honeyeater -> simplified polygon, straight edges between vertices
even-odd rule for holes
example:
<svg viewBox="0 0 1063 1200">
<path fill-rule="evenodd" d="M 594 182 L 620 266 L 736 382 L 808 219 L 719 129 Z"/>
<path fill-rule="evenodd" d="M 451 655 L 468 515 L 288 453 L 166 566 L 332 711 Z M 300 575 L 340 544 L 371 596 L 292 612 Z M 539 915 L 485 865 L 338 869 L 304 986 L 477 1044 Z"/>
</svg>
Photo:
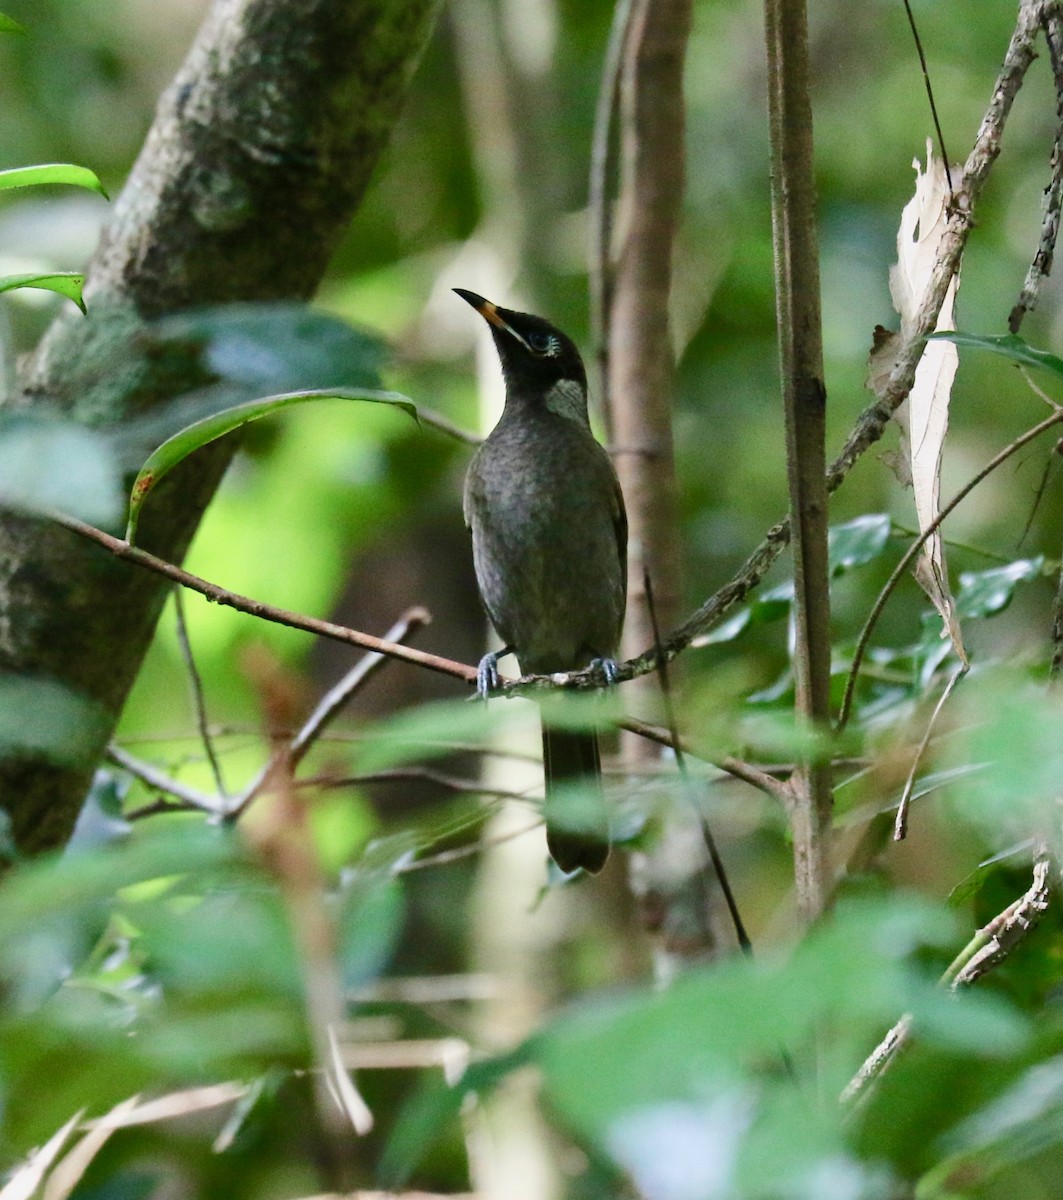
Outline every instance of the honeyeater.
<svg viewBox="0 0 1063 1200">
<path fill-rule="evenodd" d="M 542 318 L 502 308 L 470 291 L 455 289 L 489 324 L 507 388 L 504 413 L 471 462 L 465 482 L 464 517 L 471 531 L 476 577 L 486 611 L 505 647 L 480 662 L 479 689 L 484 697 L 498 684 L 497 659 L 513 652 L 524 674 L 551 674 L 597 665 L 606 681 L 613 682 L 626 601 L 627 522 L 622 494 L 611 460 L 591 432 L 588 416 L 586 370 L 573 340 Z M 563 871 L 600 871 L 610 853 L 608 815 L 602 790 L 598 741 L 596 733 L 553 728 L 544 721 L 545 817 L 550 854 Z"/>
</svg>

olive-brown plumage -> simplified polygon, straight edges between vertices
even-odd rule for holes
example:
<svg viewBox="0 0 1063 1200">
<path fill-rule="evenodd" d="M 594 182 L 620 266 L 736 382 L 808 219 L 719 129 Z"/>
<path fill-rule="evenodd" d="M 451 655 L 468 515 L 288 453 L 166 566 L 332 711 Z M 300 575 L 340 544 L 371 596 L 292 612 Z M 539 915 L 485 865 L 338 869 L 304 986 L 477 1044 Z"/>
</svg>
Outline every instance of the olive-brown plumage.
<svg viewBox="0 0 1063 1200">
<path fill-rule="evenodd" d="M 569 671 L 600 662 L 607 679 L 614 668 L 626 603 L 626 518 L 619 484 L 608 455 L 594 438 L 588 421 L 586 373 L 572 340 L 541 318 L 497 307 L 476 294 L 456 289 L 490 324 L 507 387 L 504 413 L 471 462 L 465 483 L 464 514 L 472 533 L 475 569 L 481 594 L 491 622 L 526 674 Z M 562 870 L 600 870 L 608 854 L 608 821 L 601 790 L 597 735 L 543 727 L 547 835 L 551 854 Z M 493 685 L 496 655 L 487 655 L 481 665 L 481 691 Z M 583 791 L 559 795 L 560 784 L 579 781 Z"/>
</svg>

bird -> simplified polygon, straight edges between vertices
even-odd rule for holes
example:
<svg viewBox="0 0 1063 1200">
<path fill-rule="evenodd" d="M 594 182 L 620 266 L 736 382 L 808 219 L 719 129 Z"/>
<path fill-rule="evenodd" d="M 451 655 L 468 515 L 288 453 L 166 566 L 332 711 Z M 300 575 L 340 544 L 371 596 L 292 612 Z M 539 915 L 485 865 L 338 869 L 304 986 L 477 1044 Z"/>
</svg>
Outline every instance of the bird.
<svg viewBox="0 0 1063 1200">
<path fill-rule="evenodd" d="M 544 318 L 503 308 L 466 289 L 454 289 L 489 325 L 507 389 L 503 414 L 468 466 L 464 490 L 464 519 L 471 532 L 476 579 L 486 612 L 504 647 L 483 657 L 477 673 L 478 691 L 485 698 L 499 685 L 498 659 L 513 652 L 523 674 L 552 674 L 595 666 L 605 683 L 614 684 L 627 595 L 627 519 L 620 483 L 608 454 L 590 430 L 586 369 L 574 341 Z M 608 814 L 602 786 L 597 732 L 556 728 L 542 722 L 545 787 L 544 813 L 549 854 L 564 873 L 601 871 L 610 851 Z"/>
</svg>

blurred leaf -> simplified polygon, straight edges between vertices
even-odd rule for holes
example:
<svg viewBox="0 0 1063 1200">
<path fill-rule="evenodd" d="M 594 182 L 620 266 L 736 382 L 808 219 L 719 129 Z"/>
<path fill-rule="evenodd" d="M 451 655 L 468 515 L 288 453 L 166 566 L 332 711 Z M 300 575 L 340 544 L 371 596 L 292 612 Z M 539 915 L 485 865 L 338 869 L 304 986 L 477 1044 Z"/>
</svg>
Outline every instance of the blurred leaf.
<svg viewBox="0 0 1063 1200">
<path fill-rule="evenodd" d="M 416 409 L 412 402 L 398 393 L 363 389 L 334 389 L 286 393 L 267 397 L 235 406 L 196 422 L 168 439 L 147 460 L 138 474 L 131 492 L 126 540 L 134 542 L 140 511 L 147 496 L 162 477 L 194 451 L 239 427 L 292 405 L 321 400 L 344 399 L 394 406 L 403 410 L 416 419 Z"/>
<path fill-rule="evenodd" d="M 1044 555 L 1031 559 L 1018 560 L 1004 566 L 977 572 L 963 572 L 960 577 L 960 589 L 956 597 L 957 613 L 962 617 L 989 617 L 1005 609 L 1012 599 L 1016 585 L 1021 582 L 1030 582 L 1041 578 L 1044 571 Z"/>
<path fill-rule="evenodd" d="M 216 378 L 244 388 L 246 400 L 264 394 L 314 389 L 351 388 L 381 389 L 380 371 L 388 356 L 387 346 L 378 335 L 354 328 L 336 317 L 315 310 L 304 303 L 277 302 L 273 303 L 240 303 L 208 307 L 165 317 L 155 322 L 146 337 L 157 348 L 190 344 L 200 350 L 205 368 Z"/>
<path fill-rule="evenodd" d="M 23 35 L 27 32 L 19 23 L 7 15 L 0 13 L 0 33 L 17 34 Z"/>
<path fill-rule="evenodd" d="M 341 896 L 338 920 L 338 951 L 343 987 L 347 993 L 378 977 L 389 962 L 402 931 L 405 914 L 403 890 L 399 880 L 379 877 L 366 879 L 355 874 L 345 885 Z"/>
<path fill-rule="evenodd" d="M 67 852 L 95 849 L 123 839 L 131 833 L 132 825 L 123 817 L 123 800 L 128 787 L 128 782 L 105 770 L 98 770 L 78 816 L 74 831 L 67 845 Z"/>
<path fill-rule="evenodd" d="M 42 758 L 59 765 L 81 768 L 95 761 L 101 741 L 109 723 L 107 715 L 95 701 L 78 695 L 55 680 L 0 673 L 0 755 L 30 760 Z"/>
<path fill-rule="evenodd" d="M 952 1046 L 976 1059 L 1013 1052 L 1025 1042 L 1026 1026 L 1014 1011 L 983 996 L 946 994 L 911 959 L 923 944 L 951 941 L 952 922 L 944 909 L 907 897 L 845 905 L 787 956 L 726 962 L 686 972 L 664 991 L 645 989 L 584 1003 L 556 1019 L 510 1057 L 469 1069 L 461 1089 L 493 1088 L 506 1073 L 530 1061 L 539 1068 L 549 1106 L 571 1130 L 616 1159 L 654 1200 L 695 1200 L 784 1195 L 819 1200 L 827 1196 L 877 1195 L 883 1177 L 877 1168 L 865 1168 L 848 1153 L 841 1110 L 807 1103 L 812 1073 L 822 1072 L 818 1086 L 830 1093 L 845 1083 L 865 1052 L 902 1011 L 912 1011 L 925 1044 Z M 460 1092 L 449 1101 L 436 1090 L 411 1110 L 400 1145 L 431 1140 L 454 1112 Z M 817 1068 L 811 1065 L 818 1034 L 830 1028 L 831 1040 Z M 866 1180 L 872 1192 L 842 1188 L 845 1180 Z"/>
<path fill-rule="evenodd" d="M 878 556 L 887 546 L 891 530 L 891 521 L 888 514 L 866 514 L 848 522 L 829 527 L 829 567 L 832 575 L 866 564 Z"/>
<path fill-rule="evenodd" d="M 516 735 L 539 725 L 539 712 L 534 704 L 523 699 L 508 700 L 498 699 L 485 703 L 477 701 L 447 701 L 428 704 L 404 711 L 367 729 L 356 759 L 358 771 L 368 773 L 408 763 L 440 757 L 453 752 L 456 746 L 479 745 L 506 735 Z"/>
<path fill-rule="evenodd" d="M 83 273 L 29 273 L 4 276 L 0 276 L 0 293 L 20 288 L 33 288 L 52 291 L 72 300 L 83 313 L 87 311 L 82 298 L 82 293 L 85 277 Z"/>
<path fill-rule="evenodd" d="M 1018 334 L 992 335 L 978 335 L 954 331 L 946 331 L 931 335 L 931 338 L 947 339 L 960 346 L 983 350 L 1002 356 L 1022 365 L 1046 369 L 1059 376 L 1063 376 L 1063 360 L 1048 352 L 1030 347 Z"/>
<path fill-rule="evenodd" d="M 0 415 L 0 504 L 33 511 L 59 510 L 99 526 L 113 525 L 120 517 L 123 505 L 118 468 L 109 440 L 101 433 L 76 423 L 33 414 Z"/>
<path fill-rule="evenodd" d="M 42 164 L 0 171 L 0 190 L 51 184 L 59 184 L 81 187 L 95 192 L 108 199 L 107 194 L 95 173 L 86 168 L 69 164 Z"/>
</svg>

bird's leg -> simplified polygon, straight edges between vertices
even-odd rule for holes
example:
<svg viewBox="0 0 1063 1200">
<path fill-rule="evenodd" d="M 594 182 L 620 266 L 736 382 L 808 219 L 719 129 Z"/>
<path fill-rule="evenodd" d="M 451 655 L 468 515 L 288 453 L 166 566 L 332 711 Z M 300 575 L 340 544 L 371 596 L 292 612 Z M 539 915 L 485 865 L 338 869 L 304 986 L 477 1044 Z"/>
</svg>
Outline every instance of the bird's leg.
<svg viewBox="0 0 1063 1200">
<path fill-rule="evenodd" d="M 618 665 L 616 659 L 608 657 L 596 657 L 591 660 L 589 666 L 592 671 L 600 672 L 604 679 L 606 686 L 614 686 L 618 679 Z"/>
<path fill-rule="evenodd" d="M 477 674 L 477 696 L 486 702 L 491 692 L 497 690 L 500 684 L 498 669 L 498 660 L 508 654 L 513 653 L 513 648 L 508 645 L 496 652 L 489 652 L 482 657 L 478 665 Z"/>
</svg>

